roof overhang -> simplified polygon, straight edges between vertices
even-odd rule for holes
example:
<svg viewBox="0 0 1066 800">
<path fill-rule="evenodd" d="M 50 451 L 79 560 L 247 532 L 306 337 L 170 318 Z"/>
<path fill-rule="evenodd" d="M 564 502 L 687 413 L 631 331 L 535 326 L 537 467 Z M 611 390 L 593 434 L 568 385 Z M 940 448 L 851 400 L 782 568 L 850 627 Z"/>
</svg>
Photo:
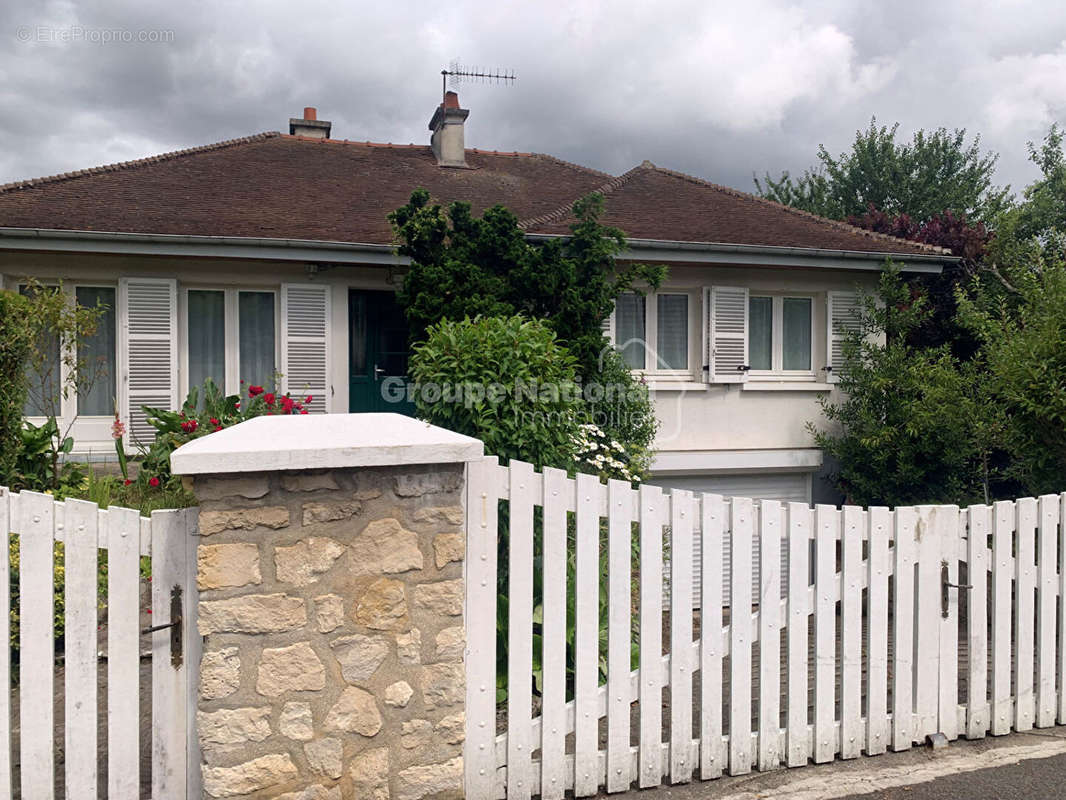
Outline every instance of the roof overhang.
<svg viewBox="0 0 1066 800">
<path fill-rule="evenodd" d="M 216 258 L 249 259 L 361 265 L 395 266 L 409 264 L 409 259 L 399 256 L 392 245 L 290 239 L 80 231 L 0 227 L 0 250 L 9 250 Z"/>
<path fill-rule="evenodd" d="M 815 268 L 830 269 L 881 271 L 887 259 L 900 266 L 903 271 L 921 273 L 941 273 L 944 264 L 959 262 L 961 258 L 945 254 L 910 254 L 894 252 L 874 252 L 703 242 L 690 242 L 627 238 L 628 248 L 618 256 L 624 259 L 638 261 L 660 261 Z M 535 241 L 567 237 L 555 234 L 527 234 L 527 238 Z"/>
<path fill-rule="evenodd" d="M 269 260 L 359 265 L 407 266 L 410 260 L 397 254 L 393 245 L 314 240 L 85 231 L 0 227 L 0 250 L 35 251 Z M 944 254 L 912 254 L 675 241 L 629 238 L 627 249 L 618 256 L 623 259 L 638 261 L 659 261 L 877 271 L 889 260 L 899 264 L 905 272 L 940 273 L 944 264 L 958 262 L 960 258 Z M 530 241 L 542 241 L 567 237 L 553 234 L 526 234 Z"/>
</svg>

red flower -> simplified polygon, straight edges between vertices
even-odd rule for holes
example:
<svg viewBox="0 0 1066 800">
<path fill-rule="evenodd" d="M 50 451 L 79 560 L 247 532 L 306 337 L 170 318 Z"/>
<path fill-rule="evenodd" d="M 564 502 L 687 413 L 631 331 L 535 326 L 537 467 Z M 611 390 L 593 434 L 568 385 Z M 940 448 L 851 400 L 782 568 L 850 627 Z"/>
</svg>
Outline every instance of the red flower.
<svg viewBox="0 0 1066 800">
<path fill-rule="evenodd" d="M 220 425 L 220 423 L 218 419 L 213 417 L 209 419 L 209 421 L 212 425 L 216 426 Z"/>
<path fill-rule="evenodd" d="M 153 476 L 148 480 L 149 485 L 153 488 L 158 488 L 161 482 L 159 478 Z"/>
<path fill-rule="evenodd" d="M 249 387 L 249 395 L 252 397 L 258 396 L 264 392 L 264 388 L 262 386 L 254 385 Z"/>
<path fill-rule="evenodd" d="M 214 428 L 214 432 L 217 432 L 222 430 L 224 428 L 220 425 L 219 425 Z"/>
<path fill-rule="evenodd" d="M 310 395 L 308 395 L 305 400 L 304 402 L 308 404 L 312 402 L 313 397 Z"/>
<path fill-rule="evenodd" d="M 123 484 L 127 486 L 132 484 L 132 480 L 128 479 L 126 479 Z"/>
<path fill-rule="evenodd" d="M 240 407 L 240 401 L 236 401 L 234 404 L 234 408 L 237 409 L 241 408 Z"/>
<path fill-rule="evenodd" d="M 295 405 L 293 400 L 289 396 L 285 396 L 280 400 L 283 413 L 287 414 L 291 414 Z"/>
<path fill-rule="evenodd" d="M 303 414 L 308 414 L 308 410 L 306 409 L 302 409 L 300 413 Z"/>
<path fill-rule="evenodd" d="M 274 393 L 266 393 L 264 396 L 265 403 L 269 406 L 274 405 L 275 397 Z"/>
<path fill-rule="evenodd" d="M 181 423 L 181 428 L 185 433 L 190 434 L 196 431 L 199 423 L 195 420 L 187 420 Z"/>
</svg>

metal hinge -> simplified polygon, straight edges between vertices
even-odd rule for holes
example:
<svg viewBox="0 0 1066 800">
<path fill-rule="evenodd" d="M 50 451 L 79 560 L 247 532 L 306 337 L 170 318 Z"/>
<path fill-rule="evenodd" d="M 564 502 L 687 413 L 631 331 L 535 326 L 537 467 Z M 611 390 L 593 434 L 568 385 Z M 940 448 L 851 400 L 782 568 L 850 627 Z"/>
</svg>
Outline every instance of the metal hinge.
<svg viewBox="0 0 1066 800">
<path fill-rule="evenodd" d="M 161 630 L 170 629 L 170 640 L 171 660 L 173 668 L 180 668 L 183 662 L 183 619 L 182 590 L 180 585 L 176 585 L 171 589 L 170 608 L 170 622 L 153 626 L 142 630 L 141 635 L 147 635 Z"/>
</svg>

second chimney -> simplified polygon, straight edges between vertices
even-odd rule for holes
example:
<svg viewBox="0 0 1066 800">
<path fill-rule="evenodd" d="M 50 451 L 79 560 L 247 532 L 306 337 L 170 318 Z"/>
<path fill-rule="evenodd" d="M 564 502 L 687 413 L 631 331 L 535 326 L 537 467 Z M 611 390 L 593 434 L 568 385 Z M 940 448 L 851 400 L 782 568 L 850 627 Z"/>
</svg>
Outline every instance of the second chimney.
<svg viewBox="0 0 1066 800">
<path fill-rule="evenodd" d="M 429 124 L 429 128 L 432 132 L 431 147 L 440 167 L 466 167 L 465 154 L 464 123 L 470 111 L 460 108 L 457 93 L 449 91 L 445 96 L 444 102 L 437 108 Z"/>
<path fill-rule="evenodd" d="M 295 135 L 316 138 L 329 139 L 331 130 L 331 121 L 321 121 L 317 119 L 317 109 L 313 107 L 305 107 L 303 119 L 289 118 L 290 135 Z"/>
</svg>

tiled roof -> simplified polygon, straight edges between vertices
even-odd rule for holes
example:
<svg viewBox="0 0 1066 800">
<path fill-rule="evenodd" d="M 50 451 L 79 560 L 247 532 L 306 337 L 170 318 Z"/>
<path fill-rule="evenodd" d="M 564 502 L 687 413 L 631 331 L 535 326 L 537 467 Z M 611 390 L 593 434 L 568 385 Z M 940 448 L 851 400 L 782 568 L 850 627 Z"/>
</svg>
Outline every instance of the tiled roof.
<svg viewBox="0 0 1066 800">
<path fill-rule="evenodd" d="M 606 182 L 596 190 L 605 195 L 605 214 L 600 221 L 622 229 L 629 238 L 671 241 L 845 250 L 864 252 L 932 255 L 950 253 L 944 249 L 865 230 L 842 222 L 826 219 L 803 211 L 678 172 L 661 168 L 647 161 L 622 175 Z M 530 233 L 565 234 L 574 220 L 569 206 L 565 205 L 548 214 L 523 221 L 523 227 Z"/>
<path fill-rule="evenodd" d="M 476 212 L 500 203 L 512 209 L 531 233 L 567 233 L 572 202 L 595 189 L 607 195 L 605 222 L 619 227 L 632 238 L 917 254 L 946 252 L 824 219 L 747 194 L 645 163 L 617 177 L 542 154 L 467 150 L 468 169 L 440 168 L 428 146 L 313 139 L 270 132 L 143 159 L 0 186 L 0 226 L 85 231 L 295 239 L 387 244 L 393 240 L 386 214 L 405 203 L 414 188 L 425 187 L 438 201 L 468 200 Z"/>
<path fill-rule="evenodd" d="M 603 183 L 608 175 L 543 155 L 467 150 L 468 169 L 439 168 L 429 146 L 361 143 L 267 133 L 140 160 L 0 186 L 0 226 L 93 231 L 296 239 L 389 244 L 393 237 L 385 215 L 408 201 L 412 189 L 423 187 L 441 201 L 466 200 L 478 211 L 504 203 L 521 218 L 543 214 L 569 203 Z"/>
</svg>

